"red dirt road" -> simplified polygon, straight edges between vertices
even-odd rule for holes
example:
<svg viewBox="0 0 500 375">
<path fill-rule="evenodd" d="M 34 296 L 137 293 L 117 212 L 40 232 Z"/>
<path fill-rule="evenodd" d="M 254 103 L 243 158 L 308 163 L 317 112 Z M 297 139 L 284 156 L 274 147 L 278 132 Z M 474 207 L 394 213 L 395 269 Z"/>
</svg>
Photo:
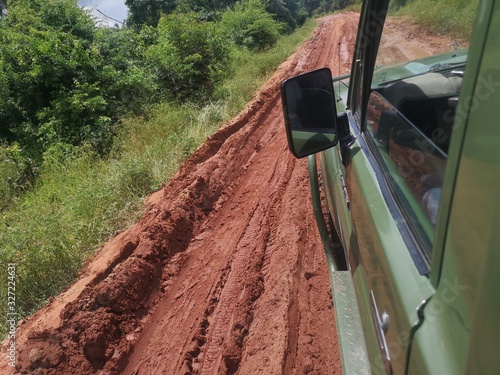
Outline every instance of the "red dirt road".
<svg viewBox="0 0 500 375">
<path fill-rule="evenodd" d="M 19 327 L 17 339 L 17 362 L 15 370 L 7 365 L 5 342 L 0 354 L 0 373 L 41 374 L 287 374 L 341 374 L 341 367 L 326 262 L 311 208 L 306 160 L 294 160 L 287 150 L 279 93 L 279 83 L 284 79 L 311 69 L 329 66 L 334 74 L 348 72 L 359 16 L 353 12 L 320 19 L 315 35 L 281 66 L 241 114 L 223 127 L 192 155 L 166 187 L 149 198 L 145 215 L 141 221 L 106 244 L 87 265 L 78 281 Z M 394 37 L 407 43 L 403 32 L 395 32 Z M 423 55 L 436 51 L 421 49 Z"/>
</svg>

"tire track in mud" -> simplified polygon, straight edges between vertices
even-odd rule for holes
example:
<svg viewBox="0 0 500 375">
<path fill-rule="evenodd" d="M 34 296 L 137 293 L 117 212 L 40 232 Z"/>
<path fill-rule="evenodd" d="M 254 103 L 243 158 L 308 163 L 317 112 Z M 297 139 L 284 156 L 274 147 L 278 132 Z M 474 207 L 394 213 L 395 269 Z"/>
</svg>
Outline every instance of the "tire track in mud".
<svg viewBox="0 0 500 375">
<path fill-rule="evenodd" d="M 279 191 L 286 186 L 296 161 L 288 157 L 287 152 L 283 147 L 280 152 L 283 156 L 276 162 L 272 157 L 260 153 L 261 146 L 257 146 L 253 157 L 245 164 L 246 172 L 252 175 L 261 172 L 258 179 L 245 179 L 235 187 L 235 191 L 213 222 L 209 219 L 204 225 L 217 231 L 219 237 L 225 237 L 225 241 L 218 239 L 212 243 L 210 235 L 196 243 L 205 245 L 215 254 L 227 254 L 218 266 L 202 263 L 205 268 L 223 267 L 227 271 L 226 278 L 215 281 L 220 272 L 204 272 L 214 278 L 209 282 L 217 285 L 211 295 L 209 305 L 205 312 L 205 317 L 192 337 L 193 347 L 189 349 L 183 361 L 166 368 L 162 363 L 146 364 L 141 362 L 129 373 L 139 373 L 147 366 L 143 373 L 148 373 L 148 369 L 161 367 L 163 373 L 233 373 L 237 370 L 241 355 L 243 343 L 253 321 L 253 306 L 263 290 L 263 273 L 266 267 L 267 247 L 274 220 L 272 213 L 280 199 Z M 177 319 L 167 318 L 165 324 L 159 327 L 159 331 L 169 331 L 176 325 L 188 326 L 189 317 L 180 318 L 177 312 Z M 261 143 L 274 142 L 279 132 L 272 126 L 259 136 Z M 186 252 L 196 253 L 193 257 L 203 259 L 198 248 L 193 247 Z M 203 271 L 193 263 L 191 272 L 198 273 Z M 201 297 L 192 295 L 184 299 L 201 301 Z M 236 214 L 240 217 L 234 225 L 227 222 L 236 218 Z M 172 306 L 160 306 L 157 310 L 172 309 Z M 171 351 L 176 343 L 164 349 Z M 251 204 L 242 205 L 250 197 Z M 270 122 L 279 124 L 276 118 Z M 275 168 L 269 168 L 273 161 Z M 132 357 L 131 364 L 136 360 Z M 142 351 L 150 350 L 145 347 Z"/>
<path fill-rule="evenodd" d="M 237 245 L 237 249 L 231 264 L 231 270 L 216 309 L 212 318 L 214 322 L 209 328 L 211 333 L 203 351 L 203 365 L 199 373 L 203 375 L 208 375 L 221 368 L 221 359 L 226 369 L 226 373 L 234 374 L 239 366 L 242 346 L 252 320 L 250 306 L 262 294 L 263 286 L 260 273 L 262 266 L 267 230 L 265 226 L 261 229 L 263 215 L 262 206 L 258 206 L 253 213 L 242 238 Z M 224 347 L 220 344 L 226 341 L 228 345 Z M 236 310 L 239 304 L 240 309 Z"/>
</svg>

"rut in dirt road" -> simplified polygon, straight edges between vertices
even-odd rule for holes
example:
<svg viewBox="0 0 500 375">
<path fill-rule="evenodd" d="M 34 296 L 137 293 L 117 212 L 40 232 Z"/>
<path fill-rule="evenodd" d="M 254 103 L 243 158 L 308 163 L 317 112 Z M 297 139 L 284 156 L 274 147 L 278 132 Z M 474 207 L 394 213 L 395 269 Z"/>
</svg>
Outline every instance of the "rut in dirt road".
<svg viewBox="0 0 500 375">
<path fill-rule="evenodd" d="M 253 151 L 242 166 L 243 172 L 236 182 L 230 196 L 217 213 L 212 212 L 202 228 L 201 238 L 194 240 L 186 252 L 191 258 L 186 273 L 178 275 L 176 284 L 171 286 L 172 292 L 182 290 L 182 298 L 165 299 L 156 309 L 164 315 L 154 321 L 155 331 L 142 336 L 124 374 L 171 373 L 228 374 L 283 373 L 285 367 L 298 368 L 297 361 L 298 328 L 301 315 L 311 314 L 316 306 L 310 305 L 301 314 L 297 301 L 296 273 L 307 283 L 298 258 L 307 238 L 315 235 L 312 215 L 302 224 L 307 214 L 296 206 L 309 207 L 309 194 L 307 188 L 307 172 L 302 162 L 302 168 L 297 168 L 297 162 L 289 156 L 281 126 L 281 113 L 277 92 L 263 104 L 263 117 L 254 123 L 250 119 L 245 130 L 252 134 L 244 140 L 253 146 Z M 323 367 L 338 368 L 338 360 L 334 357 L 336 341 L 325 264 L 322 260 L 322 248 L 316 243 L 312 248 L 317 258 L 315 268 L 306 269 L 312 274 L 323 274 L 323 293 L 313 298 L 320 301 L 330 335 L 317 337 L 318 343 L 333 350 L 324 355 Z M 169 362 L 163 360 L 162 352 L 174 352 L 183 347 L 182 355 Z M 165 341 L 165 332 L 175 332 L 180 335 Z M 198 313 L 196 306 L 186 305 L 186 301 L 194 301 L 202 306 Z M 306 225 L 307 233 L 300 232 Z M 194 283 L 193 274 L 199 275 Z M 298 196 L 297 189 L 302 190 Z"/>
<path fill-rule="evenodd" d="M 287 150 L 278 86 L 282 80 L 309 70 L 329 66 L 334 75 L 348 73 L 359 14 L 345 13 L 320 19 L 314 35 L 276 71 L 243 112 L 213 135 L 190 157 L 167 185 L 148 199 L 146 211 L 141 221 L 106 244 L 89 262 L 76 282 L 47 306 L 29 318 L 20 326 L 16 340 L 18 350 L 15 370 L 7 366 L 5 341 L 0 356 L 0 373 L 39 374 L 267 374 L 327 374 L 342 373 L 326 261 L 312 213 L 306 160 L 295 160 Z M 381 41 L 395 45 L 406 43 L 402 26 L 394 24 L 393 40 Z M 415 47 L 393 53 L 415 53 Z"/>
</svg>

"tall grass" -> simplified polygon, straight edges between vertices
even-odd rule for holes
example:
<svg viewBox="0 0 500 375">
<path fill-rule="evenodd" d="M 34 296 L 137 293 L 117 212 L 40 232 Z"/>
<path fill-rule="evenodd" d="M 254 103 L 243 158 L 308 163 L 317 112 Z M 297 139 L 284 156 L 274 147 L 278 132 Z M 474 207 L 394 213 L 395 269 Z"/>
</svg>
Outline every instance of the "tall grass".
<svg viewBox="0 0 500 375">
<path fill-rule="evenodd" d="M 7 263 L 16 263 L 16 310 L 19 319 L 39 308 L 74 280 L 84 261 L 108 239 L 140 219 L 143 201 L 149 193 L 162 187 L 190 154 L 223 123 L 240 111 L 271 73 L 305 40 L 311 35 L 316 23 L 309 20 L 302 28 L 278 41 L 277 46 L 263 53 L 234 51 L 231 77 L 216 88 L 214 100 L 206 105 L 165 103 L 150 107 L 144 116 L 124 118 L 120 121 L 119 130 L 111 156 L 107 159 L 96 158 L 88 148 L 56 147 L 46 154 L 36 186 L 13 201 L 0 214 L 0 304 L 0 336 L 6 333 L 7 293 Z"/>
<path fill-rule="evenodd" d="M 468 41 L 471 35 L 477 12 L 479 0 L 413 0 L 409 1 L 402 1 L 405 5 L 395 14 L 409 16 L 419 24 L 438 34 L 445 34 L 457 38 Z"/>
</svg>

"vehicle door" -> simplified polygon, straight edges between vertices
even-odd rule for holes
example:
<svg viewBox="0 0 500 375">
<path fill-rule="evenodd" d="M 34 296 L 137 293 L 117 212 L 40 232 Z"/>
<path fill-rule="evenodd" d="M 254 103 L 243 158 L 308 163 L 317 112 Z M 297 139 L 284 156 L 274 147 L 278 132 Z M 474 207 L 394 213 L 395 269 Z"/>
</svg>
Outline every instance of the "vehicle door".
<svg viewBox="0 0 500 375">
<path fill-rule="evenodd" d="M 335 177 L 326 186 L 329 208 L 335 215 L 334 221 L 341 233 L 354 282 L 370 363 L 374 373 L 406 373 L 412 339 L 423 320 L 423 308 L 436 291 L 430 279 L 432 251 L 447 154 L 426 132 L 402 113 L 395 103 L 383 96 L 390 97 L 390 90 L 383 86 L 379 89 L 372 89 L 374 69 L 388 5 L 387 1 L 366 1 L 363 6 L 350 79 L 347 112 L 351 132 L 357 137 L 347 156 L 341 156 L 340 145 L 319 155 L 322 173 Z M 415 113 L 419 113 L 418 106 L 426 103 L 416 103 Z"/>
</svg>

